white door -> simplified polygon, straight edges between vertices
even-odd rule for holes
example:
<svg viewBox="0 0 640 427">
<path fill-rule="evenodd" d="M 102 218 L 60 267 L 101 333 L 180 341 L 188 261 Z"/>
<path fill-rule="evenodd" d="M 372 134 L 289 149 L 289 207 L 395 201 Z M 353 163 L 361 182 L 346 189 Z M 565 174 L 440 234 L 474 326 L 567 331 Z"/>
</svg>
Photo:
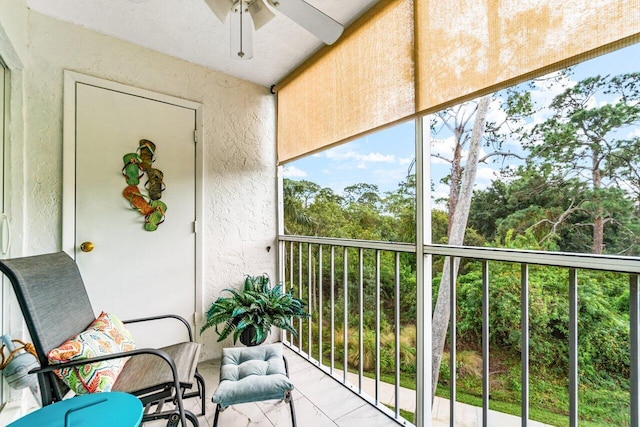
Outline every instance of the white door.
<svg viewBox="0 0 640 427">
<path fill-rule="evenodd" d="M 95 312 L 110 311 L 124 320 L 170 313 L 182 316 L 192 324 L 197 310 L 197 270 L 196 229 L 197 180 L 195 135 L 198 121 L 198 104 L 184 101 L 74 74 L 68 73 L 65 83 L 65 185 L 64 239 L 69 241 L 64 249 L 76 259 Z M 152 141 L 155 146 L 152 168 L 163 173 L 163 180 L 150 180 L 165 188 L 159 195 L 144 187 L 151 171 L 140 169 L 139 184 L 127 179 L 122 172 L 125 154 L 136 153 L 144 159 L 143 151 L 138 151 L 141 140 Z M 156 322 L 131 326 L 137 345 L 158 346 L 185 339 L 185 327 L 175 321 Z M 68 114 L 73 114 L 73 130 L 67 120 Z M 154 232 L 145 228 L 149 223 L 156 224 Z M 127 199 L 122 191 L 129 186 Z M 73 138 L 66 137 L 68 132 L 73 132 Z M 134 209 L 132 203 L 142 210 Z"/>
</svg>

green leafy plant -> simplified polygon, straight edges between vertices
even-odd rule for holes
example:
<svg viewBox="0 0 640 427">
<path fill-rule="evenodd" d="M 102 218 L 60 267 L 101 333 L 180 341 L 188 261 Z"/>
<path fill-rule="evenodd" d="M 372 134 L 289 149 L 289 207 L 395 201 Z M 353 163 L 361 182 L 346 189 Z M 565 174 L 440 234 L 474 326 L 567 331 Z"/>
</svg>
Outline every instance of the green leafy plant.
<svg viewBox="0 0 640 427">
<path fill-rule="evenodd" d="M 246 276 L 244 284 L 241 290 L 231 289 L 222 290 L 232 295 L 218 298 L 211 304 L 206 314 L 206 320 L 200 331 L 202 334 L 207 328 L 214 327 L 219 336 L 218 343 L 233 333 L 234 345 L 239 337 L 247 345 L 256 345 L 262 343 L 266 338 L 272 326 L 285 330 L 297 337 L 296 331 L 291 323 L 293 318 L 301 318 L 310 316 L 304 309 L 305 303 L 294 297 L 289 293 L 284 292 L 282 284 L 278 284 L 272 287 L 268 275 L 264 274 L 259 276 Z M 253 335 L 249 343 L 243 340 L 241 336 L 253 330 Z"/>
</svg>

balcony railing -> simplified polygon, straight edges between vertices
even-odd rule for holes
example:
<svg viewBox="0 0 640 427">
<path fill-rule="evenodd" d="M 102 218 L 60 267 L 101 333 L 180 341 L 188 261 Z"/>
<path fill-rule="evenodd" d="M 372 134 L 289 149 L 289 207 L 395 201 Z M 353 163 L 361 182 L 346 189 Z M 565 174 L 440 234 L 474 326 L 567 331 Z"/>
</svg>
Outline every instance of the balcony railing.
<svg viewBox="0 0 640 427">
<path fill-rule="evenodd" d="M 410 425 L 412 420 L 403 418 L 400 411 L 401 365 L 401 333 L 403 310 L 407 310 L 407 294 L 411 286 L 401 281 L 400 269 L 416 261 L 416 246 L 411 244 L 294 236 L 280 236 L 280 278 L 294 294 L 308 303 L 311 319 L 298 322 L 298 336 L 285 336 L 284 341 L 293 349 L 401 424 Z M 484 426 L 489 426 L 490 364 L 489 298 L 491 285 L 490 266 L 502 263 L 517 264 L 520 271 L 520 307 L 521 387 L 520 412 L 522 427 L 529 424 L 530 394 L 529 354 L 530 344 L 529 270 L 544 266 L 566 269 L 569 311 L 568 327 L 569 369 L 568 376 L 569 400 L 568 417 L 570 426 L 578 426 L 579 359 L 578 298 L 579 275 L 583 271 L 599 271 L 621 273 L 629 278 L 629 313 L 630 331 L 629 426 L 640 427 L 639 396 L 639 350 L 640 260 L 630 257 L 559 253 L 503 249 L 425 245 L 421 254 L 427 261 L 439 256 L 453 266 L 453 260 L 481 263 L 482 327 L 482 417 Z M 449 326 L 449 366 L 451 378 L 456 379 L 457 286 L 450 286 L 451 314 Z M 394 371 L 383 376 L 381 369 L 382 312 L 391 322 L 393 333 L 393 363 L 385 362 Z M 449 426 L 456 425 L 456 380 L 449 382 L 450 402 Z M 387 407 L 381 401 L 381 386 L 390 382 L 395 389 L 395 403 Z M 365 369 L 366 349 L 365 337 L 369 336 L 373 327 L 373 368 Z M 431 276 L 418 286 L 424 286 L 425 292 L 431 293 Z M 382 271 L 381 258 L 387 258 L 385 265 L 393 264 L 393 271 Z M 367 394 L 363 383 L 372 380 L 375 386 Z M 448 268 L 450 283 L 456 283 L 454 268 Z M 417 390 L 417 410 L 421 411 L 421 390 Z M 417 324 L 417 334 L 425 333 L 424 329 Z M 431 308 L 427 306 L 425 316 L 431 317 Z M 357 344 L 349 343 L 355 336 Z M 382 302 L 381 291 L 386 296 Z"/>
</svg>

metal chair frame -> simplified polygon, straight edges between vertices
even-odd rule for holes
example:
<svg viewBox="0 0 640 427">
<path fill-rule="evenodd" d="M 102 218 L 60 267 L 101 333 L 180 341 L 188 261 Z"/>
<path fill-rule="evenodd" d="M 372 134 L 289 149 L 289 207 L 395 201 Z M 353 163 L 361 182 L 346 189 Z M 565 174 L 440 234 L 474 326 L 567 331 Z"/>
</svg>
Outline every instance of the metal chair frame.
<svg viewBox="0 0 640 427">
<path fill-rule="evenodd" d="M 11 282 L 36 351 L 40 367 L 29 372 L 38 375 L 39 383 L 43 406 L 62 400 L 69 388 L 54 374 L 54 370 L 125 357 L 134 357 L 146 354 L 161 358 L 170 368 L 172 379 L 141 390 L 128 391 L 140 399 L 145 409 L 143 422 L 167 418 L 167 427 L 186 426 L 187 418 L 194 427 L 200 426 L 197 417 L 189 411 L 184 409 L 183 399 L 197 397 L 201 399 L 202 410 L 201 415 L 205 415 L 205 381 L 195 368 L 194 377 L 198 389 L 192 392 L 193 384 L 189 379 L 181 379 L 174 361 L 164 349 L 146 348 L 57 364 L 50 364 L 46 355 L 51 349 L 51 334 L 47 335 L 47 329 L 41 326 L 49 323 L 48 314 L 37 313 L 36 307 L 41 307 L 47 303 L 46 298 L 59 289 L 64 293 L 63 300 L 69 299 L 82 305 L 78 310 L 82 314 L 72 319 L 73 315 L 56 314 L 49 322 L 55 322 L 57 329 L 56 336 L 66 333 L 69 338 L 85 329 L 65 331 L 78 325 L 82 322 L 92 322 L 88 318 L 94 316 L 84 285 L 75 261 L 64 252 L 28 257 L 0 260 L 0 270 Z M 122 321 L 126 324 L 145 322 L 171 318 L 182 322 L 186 327 L 190 342 L 194 343 L 193 334 L 189 323 L 180 316 L 169 314 Z M 175 403 L 175 409 L 163 410 L 163 405 L 167 402 Z M 44 271 L 46 266 L 52 266 L 52 272 Z M 67 307 L 67 313 L 72 308 Z M 155 412 L 151 411 L 155 405 Z"/>
</svg>

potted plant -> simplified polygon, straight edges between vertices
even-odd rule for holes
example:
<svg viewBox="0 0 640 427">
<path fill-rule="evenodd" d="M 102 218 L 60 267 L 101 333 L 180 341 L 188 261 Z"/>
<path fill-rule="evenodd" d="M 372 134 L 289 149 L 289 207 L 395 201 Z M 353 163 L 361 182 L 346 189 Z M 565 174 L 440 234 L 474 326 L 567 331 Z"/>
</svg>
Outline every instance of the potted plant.
<svg viewBox="0 0 640 427">
<path fill-rule="evenodd" d="M 200 333 L 213 326 L 219 335 L 218 342 L 223 340 L 233 333 L 234 345 L 239 337 L 243 344 L 248 346 L 259 345 L 266 339 L 272 326 L 285 330 L 297 337 L 297 333 L 291 322 L 293 318 L 309 317 L 309 315 L 304 309 L 305 303 L 294 297 L 289 293 L 284 293 L 282 284 L 271 286 L 268 274 L 257 276 L 246 276 L 242 290 L 224 289 L 223 292 L 229 292 L 230 296 L 216 298 L 207 311 L 205 324 L 201 328 Z"/>
</svg>

